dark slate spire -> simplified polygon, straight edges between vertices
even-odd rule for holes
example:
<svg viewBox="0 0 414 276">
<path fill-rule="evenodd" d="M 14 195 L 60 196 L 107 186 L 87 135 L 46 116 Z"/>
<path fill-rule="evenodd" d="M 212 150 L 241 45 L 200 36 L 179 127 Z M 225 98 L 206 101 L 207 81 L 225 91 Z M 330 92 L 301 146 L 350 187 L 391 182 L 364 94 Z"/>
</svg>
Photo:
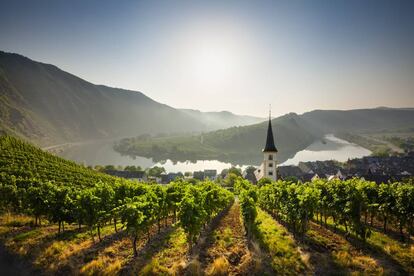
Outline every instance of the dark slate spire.
<svg viewBox="0 0 414 276">
<path fill-rule="evenodd" d="M 265 147 L 263 150 L 263 152 L 277 152 L 277 150 L 274 143 L 274 139 L 273 134 L 271 122 L 271 115 L 269 110 L 269 118 L 267 134 L 266 143 Z"/>
</svg>

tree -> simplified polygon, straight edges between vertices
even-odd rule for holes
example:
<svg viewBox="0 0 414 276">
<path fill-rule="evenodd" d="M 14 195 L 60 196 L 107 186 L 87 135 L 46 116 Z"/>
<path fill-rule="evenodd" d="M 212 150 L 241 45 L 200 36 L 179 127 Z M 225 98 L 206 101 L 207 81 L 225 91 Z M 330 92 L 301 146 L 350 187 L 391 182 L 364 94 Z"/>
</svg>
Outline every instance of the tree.
<svg viewBox="0 0 414 276">
<path fill-rule="evenodd" d="M 52 185 L 48 185 L 51 192 L 51 196 L 48 211 L 48 215 L 50 222 L 58 222 L 58 233 L 60 233 L 62 228 L 64 232 L 64 222 L 74 222 L 76 214 L 75 211 L 74 195 L 70 188 L 62 186 Z"/>
<path fill-rule="evenodd" d="M 130 166 L 126 166 L 124 169 L 124 171 L 136 172 L 137 171 L 142 171 L 142 168 L 140 166 L 136 166 L 132 165 Z"/>
<path fill-rule="evenodd" d="M 392 185 L 388 183 L 386 184 L 383 183 L 379 185 L 378 198 L 378 202 L 379 206 L 378 208 L 383 220 L 383 229 L 385 233 L 387 230 L 387 224 L 390 217 L 392 216 L 395 204 L 396 204 L 396 200 Z"/>
<path fill-rule="evenodd" d="M 242 189 L 240 192 L 240 203 L 242 215 L 245 228 L 248 239 L 251 239 L 253 231 L 253 227 L 254 227 L 257 214 L 256 206 L 257 196 L 253 188 L 251 187 L 248 189 Z"/>
<path fill-rule="evenodd" d="M 113 165 L 107 165 L 104 167 L 104 171 L 112 171 L 116 170 L 115 166 Z"/>
<path fill-rule="evenodd" d="M 100 199 L 96 196 L 94 192 L 94 188 L 90 188 L 84 190 L 79 193 L 77 199 L 77 203 L 80 207 L 81 213 L 81 220 L 88 226 L 91 237 L 93 242 L 95 242 L 94 238 L 94 234 L 93 232 L 94 228 L 97 224 L 99 219 L 99 211 Z"/>
<path fill-rule="evenodd" d="M 157 177 L 159 177 L 161 174 L 166 172 L 165 168 L 156 166 L 153 166 L 155 167 L 149 168 L 147 172 L 148 176 Z"/>
<path fill-rule="evenodd" d="M 146 218 L 142 210 L 144 202 L 139 198 L 132 199 L 128 199 L 126 204 L 121 207 L 120 212 L 121 220 L 125 227 L 128 234 L 132 237 L 133 247 L 133 252 L 134 256 L 138 256 L 137 247 L 136 248 L 138 236 L 143 230 L 143 225 Z"/>
<path fill-rule="evenodd" d="M 403 228 L 408 225 L 409 231 L 410 229 L 412 233 L 412 223 L 414 219 L 414 186 L 407 184 L 395 184 L 394 187 L 395 199 L 396 199 L 395 203 L 394 213 L 399 223 L 399 228 L 402 239 L 404 238 Z"/>
<path fill-rule="evenodd" d="M 151 188 L 152 192 L 156 195 L 157 205 L 156 203 L 156 208 L 154 211 L 158 226 L 158 232 L 160 232 L 162 219 L 167 217 L 168 215 L 167 194 L 166 189 L 163 187 L 159 185 L 152 185 Z"/>
<path fill-rule="evenodd" d="M 25 198 L 29 212 L 35 216 L 35 225 L 41 224 L 41 216 L 47 215 L 49 209 L 50 201 L 52 197 L 50 187 L 50 183 L 33 182 L 25 194 L 27 198 Z"/>
<path fill-rule="evenodd" d="M 115 208 L 113 200 L 115 193 L 111 185 L 103 182 L 98 182 L 93 190 L 94 195 L 99 199 L 97 202 L 96 210 L 98 218 L 96 222 L 98 233 L 98 237 L 100 241 L 102 240 L 100 231 L 102 227 L 107 221 L 111 219 L 112 211 Z"/>
<path fill-rule="evenodd" d="M 167 192 L 166 198 L 167 196 L 167 201 L 168 211 L 173 213 L 173 221 L 175 224 L 177 217 L 177 212 L 180 203 L 185 194 L 186 186 L 185 182 L 179 181 L 175 181 L 177 182 L 171 182 L 167 187 L 166 193 Z"/>
<path fill-rule="evenodd" d="M 236 176 L 240 176 L 240 177 L 242 176 L 241 171 L 241 169 L 236 167 L 232 167 L 228 170 L 228 174 L 235 174 Z"/>
<path fill-rule="evenodd" d="M 270 178 L 264 177 L 262 178 L 258 181 L 257 186 L 260 187 L 267 185 L 267 184 L 271 184 L 272 182 L 272 180 Z"/>
<path fill-rule="evenodd" d="M 231 188 L 234 188 L 234 185 L 239 178 L 242 178 L 236 174 L 232 173 L 228 173 L 226 177 L 223 182 L 223 186 Z"/>
<path fill-rule="evenodd" d="M 187 190 L 185 195 L 182 200 L 180 204 L 179 216 L 181 225 L 187 235 L 187 239 L 189 246 L 190 252 L 192 249 L 192 245 L 196 240 L 197 236 L 201 229 L 207 215 L 207 214 L 203 207 L 203 199 L 200 190 L 193 186 L 189 186 Z"/>
<path fill-rule="evenodd" d="M 9 211 L 13 210 L 17 212 L 20 206 L 19 205 L 18 188 L 16 184 L 16 180 L 15 177 L 9 178 L 11 179 L 6 180 L 3 176 L 0 181 L 0 209 Z"/>
</svg>

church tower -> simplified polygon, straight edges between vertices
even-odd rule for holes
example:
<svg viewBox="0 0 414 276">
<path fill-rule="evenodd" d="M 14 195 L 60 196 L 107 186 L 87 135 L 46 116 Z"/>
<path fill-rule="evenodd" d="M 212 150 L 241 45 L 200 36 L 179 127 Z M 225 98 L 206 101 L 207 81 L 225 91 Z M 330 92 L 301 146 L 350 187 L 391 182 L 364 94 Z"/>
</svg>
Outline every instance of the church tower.
<svg viewBox="0 0 414 276">
<path fill-rule="evenodd" d="M 264 177 L 274 180 L 277 180 L 277 160 L 276 155 L 278 151 L 275 145 L 274 140 L 271 122 L 271 116 L 269 111 L 269 119 L 267 133 L 266 142 L 265 146 L 263 150 L 264 158 L 263 162 L 259 168 L 255 171 L 256 179 L 259 180 Z"/>
</svg>

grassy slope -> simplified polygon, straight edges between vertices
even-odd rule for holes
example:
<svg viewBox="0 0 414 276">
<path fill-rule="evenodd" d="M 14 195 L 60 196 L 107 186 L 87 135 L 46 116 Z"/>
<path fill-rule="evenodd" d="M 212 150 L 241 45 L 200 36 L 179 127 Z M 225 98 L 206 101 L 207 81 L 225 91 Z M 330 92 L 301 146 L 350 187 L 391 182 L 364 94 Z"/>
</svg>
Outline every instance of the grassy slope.
<svg viewBox="0 0 414 276">
<path fill-rule="evenodd" d="M 258 209 L 258 215 L 256 220 L 257 226 L 255 235 L 261 246 L 270 256 L 271 265 L 274 271 L 283 275 L 291 275 L 304 274 L 306 269 L 306 265 L 294 240 L 286 229 L 272 218 L 269 214 L 259 208 Z"/>
<path fill-rule="evenodd" d="M 364 243 L 352 236 L 347 236 L 342 226 L 337 231 L 333 231 L 333 225 L 330 220 L 327 227 L 312 223 L 308 232 L 304 237 L 295 240 L 284 227 L 277 222 L 267 213 L 259 209 L 257 221 L 260 222 L 257 227 L 257 238 L 261 246 L 270 256 L 272 266 L 275 271 L 282 274 L 346 275 L 351 274 L 378 275 L 404 275 L 414 273 L 414 248 L 412 240 L 405 243 L 379 231 L 373 231 L 371 237 Z"/>
<path fill-rule="evenodd" d="M 372 231 L 371 236 L 368 238 L 366 243 L 362 243 L 352 235 L 348 239 L 351 244 L 372 257 L 377 259 L 377 264 L 382 265 L 386 273 L 397 274 L 414 274 L 414 241 L 412 237 L 407 241 L 403 242 L 390 233 L 384 233 L 377 229 Z M 337 231 L 338 235 L 345 237 L 345 227 L 339 224 Z M 328 228 L 332 231 L 334 224 L 330 218 L 328 221 Z"/>
<path fill-rule="evenodd" d="M 142 235 L 138 242 L 139 255 L 136 259 L 133 256 L 131 239 L 122 231 L 115 233 L 113 225 L 104 226 L 102 230 L 103 242 L 92 242 L 87 229 L 78 230 L 75 226 L 68 226 L 67 231 L 60 235 L 57 234 L 57 225 L 46 224 L 40 227 L 31 227 L 32 217 L 3 215 L 0 219 L 0 239 L 12 253 L 23 256 L 38 269 L 47 274 L 63 273 L 92 275 L 101 274 L 105 275 L 138 273 L 142 270 L 172 271 L 172 267 L 179 263 L 177 256 L 179 251 L 184 251 L 183 257 L 186 251 L 186 241 L 184 233 L 181 228 L 170 226 L 164 229 L 158 234 L 156 226 L 151 229 L 151 238 L 149 241 L 146 235 Z M 158 263 L 155 269 L 154 262 Z"/>
</svg>

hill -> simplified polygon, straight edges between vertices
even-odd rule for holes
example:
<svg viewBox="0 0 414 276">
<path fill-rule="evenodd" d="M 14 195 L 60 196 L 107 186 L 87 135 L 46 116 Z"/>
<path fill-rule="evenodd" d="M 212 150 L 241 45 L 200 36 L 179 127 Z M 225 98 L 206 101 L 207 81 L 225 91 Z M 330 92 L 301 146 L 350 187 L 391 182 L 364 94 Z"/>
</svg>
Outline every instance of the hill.
<svg viewBox="0 0 414 276">
<path fill-rule="evenodd" d="M 316 128 L 325 133 L 333 133 L 341 131 L 358 132 L 378 132 L 399 129 L 410 128 L 414 127 L 414 108 L 375 108 L 373 109 L 360 109 L 343 111 L 339 110 L 316 110 L 302 114 L 301 118 L 307 122 L 311 127 Z"/>
<path fill-rule="evenodd" d="M 105 138 L 117 138 L 145 134 L 203 131 L 229 127 L 235 125 L 245 125 L 261 119 L 238 116 L 230 113 L 214 112 L 205 114 L 197 111 L 190 112 L 176 109 L 164 104 L 158 103 L 140 92 L 108 87 L 101 85 L 96 85 L 61 70 L 55 66 L 34 61 L 20 55 L 0 52 L 0 131 L 23 137 L 42 145 Z"/>
<path fill-rule="evenodd" d="M 156 161 L 170 159 L 175 161 L 198 160 L 212 160 L 216 159 L 221 161 L 242 164 L 249 164 L 261 162 L 261 155 L 259 154 L 264 145 L 267 126 L 267 121 L 262 123 L 240 127 L 236 127 L 195 135 L 185 135 L 169 137 L 139 137 L 123 139 L 115 145 L 115 149 L 122 154 L 134 156 L 139 156 L 152 157 Z M 292 113 L 272 120 L 275 138 L 279 151 L 279 160 L 286 160 L 298 151 L 303 149 L 317 139 L 322 137 L 318 132 L 308 129 L 304 121 L 296 114 Z"/>
<path fill-rule="evenodd" d="M 241 164 L 255 164 L 261 161 L 260 152 L 264 144 L 266 132 L 266 122 L 247 126 L 229 128 L 227 129 L 204 133 L 200 135 L 187 135 L 171 137 L 136 138 L 124 139 L 115 145 L 115 149 L 119 152 L 126 155 L 151 157 L 158 161 L 168 159 L 180 161 L 201 159 L 222 161 Z M 275 141 L 279 151 L 278 158 L 279 162 L 283 162 L 325 135 L 330 134 L 336 134 L 341 137 L 351 137 L 343 133 L 380 132 L 398 129 L 414 129 L 414 109 L 405 108 L 401 109 L 385 108 L 378 109 L 365 109 L 344 111 L 330 110 L 317 110 L 299 115 L 291 113 L 272 120 L 275 137 Z M 363 139 L 354 139 L 350 142 L 357 143 Z"/>
<path fill-rule="evenodd" d="M 114 183 L 116 178 L 90 169 L 43 151 L 35 146 L 18 139 L 11 136 L 0 136 L 0 183 L 5 184 L 15 183 L 24 187 L 28 186 L 30 182 L 40 181 L 45 182 L 51 181 L 60 185 L 66 185 L 72 187 L 84 188 L 92 186 L 100 181 L 104 181 L 110 183 Z"/>
</svg>

